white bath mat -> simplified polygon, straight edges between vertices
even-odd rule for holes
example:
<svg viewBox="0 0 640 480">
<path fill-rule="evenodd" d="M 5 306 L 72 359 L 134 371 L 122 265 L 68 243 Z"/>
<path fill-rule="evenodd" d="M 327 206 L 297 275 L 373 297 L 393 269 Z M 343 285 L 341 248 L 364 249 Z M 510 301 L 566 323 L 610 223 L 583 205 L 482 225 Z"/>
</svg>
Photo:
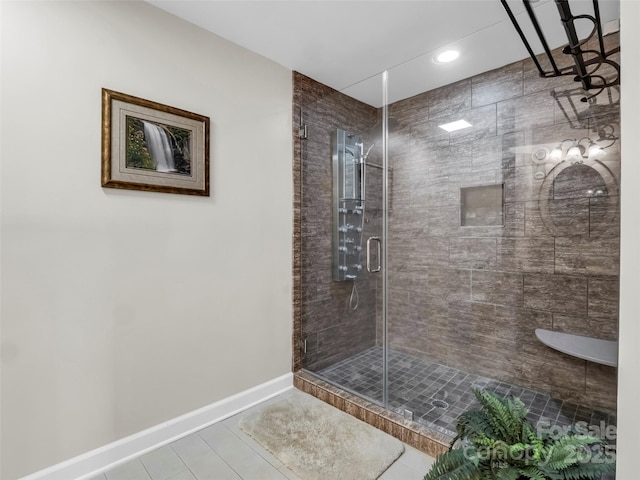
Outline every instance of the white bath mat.
<svg viewBox="0 0 640 480">
<path fill-rule="evenodd" d="M 387 434 L 309 395 L 294 389 L 287 392 L 276 400 L 254 408 L 239 421 L 240 427 L 294 472 L 303 480 L 375 480 L 405 451 L 401 442 Z"/>
</svg>

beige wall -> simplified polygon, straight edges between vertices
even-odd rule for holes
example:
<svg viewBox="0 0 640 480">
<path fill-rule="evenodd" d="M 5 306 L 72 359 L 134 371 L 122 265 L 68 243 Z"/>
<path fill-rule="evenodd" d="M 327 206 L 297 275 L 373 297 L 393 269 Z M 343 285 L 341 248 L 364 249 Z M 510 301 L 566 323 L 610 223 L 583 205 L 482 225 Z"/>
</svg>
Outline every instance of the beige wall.
<svg viewBox="0 0 640 480">
<path fill-rule="evenodd" d="M 2 2 L 2 205 L 2 372 L 2 453 L 0 478 L 10 480 L 59 462 L 287 373 L 291 364 L 291 238 L 292 234 L 291 129 L 291 71 L 141 2 Z M 102 189 L 100 185 L 101 87 L 139 96 L 211 117 L 211 198 Z"/>
<path fill-rule="evenodd" d="M 637 114 L 640 103 L 640 91 L 637 86 L 640 82 L 640 65 L 637 54 L 640 49 L 640 3 L 635 0 L 621 0 L 621 58 L 622 74 L 621 109 L 622 139 L 626 138 L 622 144 L 621 224 L 620 310 L 618 388 L 618 455 L 617 480 L 633 480 L 638 478 L 638 449 L 640 445 L 640 416 L 638 410 L 638 398 L 640 394 L 640 310 L 638 295 L 640 288 L 638 277 L 640 270 L 640 158 L 635 140 L 640 129 L 640 119 Z"/>
</svg>

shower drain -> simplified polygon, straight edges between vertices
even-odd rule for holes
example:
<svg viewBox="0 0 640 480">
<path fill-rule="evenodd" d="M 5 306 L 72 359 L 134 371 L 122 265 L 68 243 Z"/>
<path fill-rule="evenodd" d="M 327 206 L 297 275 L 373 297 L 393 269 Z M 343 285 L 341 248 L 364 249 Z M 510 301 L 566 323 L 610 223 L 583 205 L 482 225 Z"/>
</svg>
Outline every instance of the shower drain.
<svg viewBox="0 0 640 480">
<path fill-rule="evenodd" d="M 447 409 L 449 406 L 450 405 L 446 402 L 442 400 L 432 400 L 431 403 L 432 406 L 436 408 L 443 409 Z"/>
</svg>

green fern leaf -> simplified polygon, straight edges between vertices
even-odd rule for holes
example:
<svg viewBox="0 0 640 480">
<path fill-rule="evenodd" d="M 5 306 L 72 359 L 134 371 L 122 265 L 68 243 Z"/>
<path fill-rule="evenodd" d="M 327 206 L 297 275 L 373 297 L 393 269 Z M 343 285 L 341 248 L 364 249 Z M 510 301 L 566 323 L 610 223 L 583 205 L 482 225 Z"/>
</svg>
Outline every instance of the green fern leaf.
<svg viewBox="0 0 640 480">
<path fill-rule="evenodd" d="M 453 446 L 458 439 L 467 439 L 473 442 L 481 442 L 488 438 L 495 438 L 496 434 L 493 428 L 490 420 L 485 412 L 474 410 L 465 412 L 459 416 L 456 429 L 458 433 L 456 437 L 452 440 L 451 446 Z"/>
<path fill-rule="evenodd" d="M 593 437 L 585 436 L 567 436 L 556 440 L 548 449 L 546 457 L 542 459 L 552 470 L 563 470 L 571 466 L 582 462 L 589 459 L 593 454 L 591 447 L 602 444 L 601 440 Z"/>
<path fill-rule="evenodd" d="M 510 467 L 500 468 L 495 471 L 495 476 L 496 480 L 518 480 L 520 477 L 520 471 L 518 468 Z"/>
<path fill-rule="evenodd" d="M 476 463 L 471 456 L 461 449 L 455 449 L 447 452 L 437 457 L 430 470 L 425 476 L 423 480 L 482 480 L 481 472 Z"/>
<path fill-rule="evenodd" d="M 527 410 L 523 403 L 517 399 L 510 399 L 504 400 L 500 398 L 493 392 L 475 390 L 474 394 L 483 407 L 489 421 L 498 439 L 502 440 L 508 443 L 516 443 L 522 440 L 522 425 L 525 420 Z"/>
<path fill-rule="evenodd" d="M 562 480 L 600 480 L 601 476 L 606 473 L 611 473 L 615 472 L 615 462 L 609 462 L 595 463 L 595 461 L 591 461 L 589 462 L 579 463 L 569 467 L 562 472 L 563 475 Z M 591 460 L 600 459 L 596 457 Z"/>
<path fill-rule="evenodd" d="M 538 468 L 534 466 L 527 466 L 519 469 L 520 476 L 530 480 L 548 480 Z"/>
</svg>

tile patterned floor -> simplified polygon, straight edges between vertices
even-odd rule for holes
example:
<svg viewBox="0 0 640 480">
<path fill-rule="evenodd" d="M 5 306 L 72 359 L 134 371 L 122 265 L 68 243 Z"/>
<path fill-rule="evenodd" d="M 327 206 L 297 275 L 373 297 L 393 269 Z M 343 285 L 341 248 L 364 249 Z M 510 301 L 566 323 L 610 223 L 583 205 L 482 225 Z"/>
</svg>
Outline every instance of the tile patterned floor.
<svg viewBox="0 0 640 480">
<path fill-rule="evenodd" d="M 107 471 L 91 478 L 90 480 L 287 480 L 300 480 L 297 476 L 275 457 L 249 436 L 242 431 L 238 425 L 239 419 L 251 409 L 225 420 Z M 432 458 L 405 444 L 405 451 L 397 461 L 381 476 L 379 480 L 421 480 L 433 462 Z"/>
<path fill-rule="evenodd" d="M 553 398 L 546 394 L 465 372 L 396 351 L 389 351 L 389 407 L 402 415 L 407 410 L 413 412 L 414 420 L 433 428 L 451 438 L 455 435 L 456 419 L 462 412 L 478 405 L 472 389 L 485 389 L 497 392 L 504 397 L 511 395 L 519 397 L 529 409 L 529 418 L 533 423 L 546 422 L 550 425 L 567 425 L 581 421 L 591 425 L 598 425 L 603 422 L 608 425 L 616 425 L 615 415 L 586 408 L 578 405 Z M 382 403 L 382 347 L 373 347 L 315 373 L 323 379 L 377 403 Z"/>
</svg>

